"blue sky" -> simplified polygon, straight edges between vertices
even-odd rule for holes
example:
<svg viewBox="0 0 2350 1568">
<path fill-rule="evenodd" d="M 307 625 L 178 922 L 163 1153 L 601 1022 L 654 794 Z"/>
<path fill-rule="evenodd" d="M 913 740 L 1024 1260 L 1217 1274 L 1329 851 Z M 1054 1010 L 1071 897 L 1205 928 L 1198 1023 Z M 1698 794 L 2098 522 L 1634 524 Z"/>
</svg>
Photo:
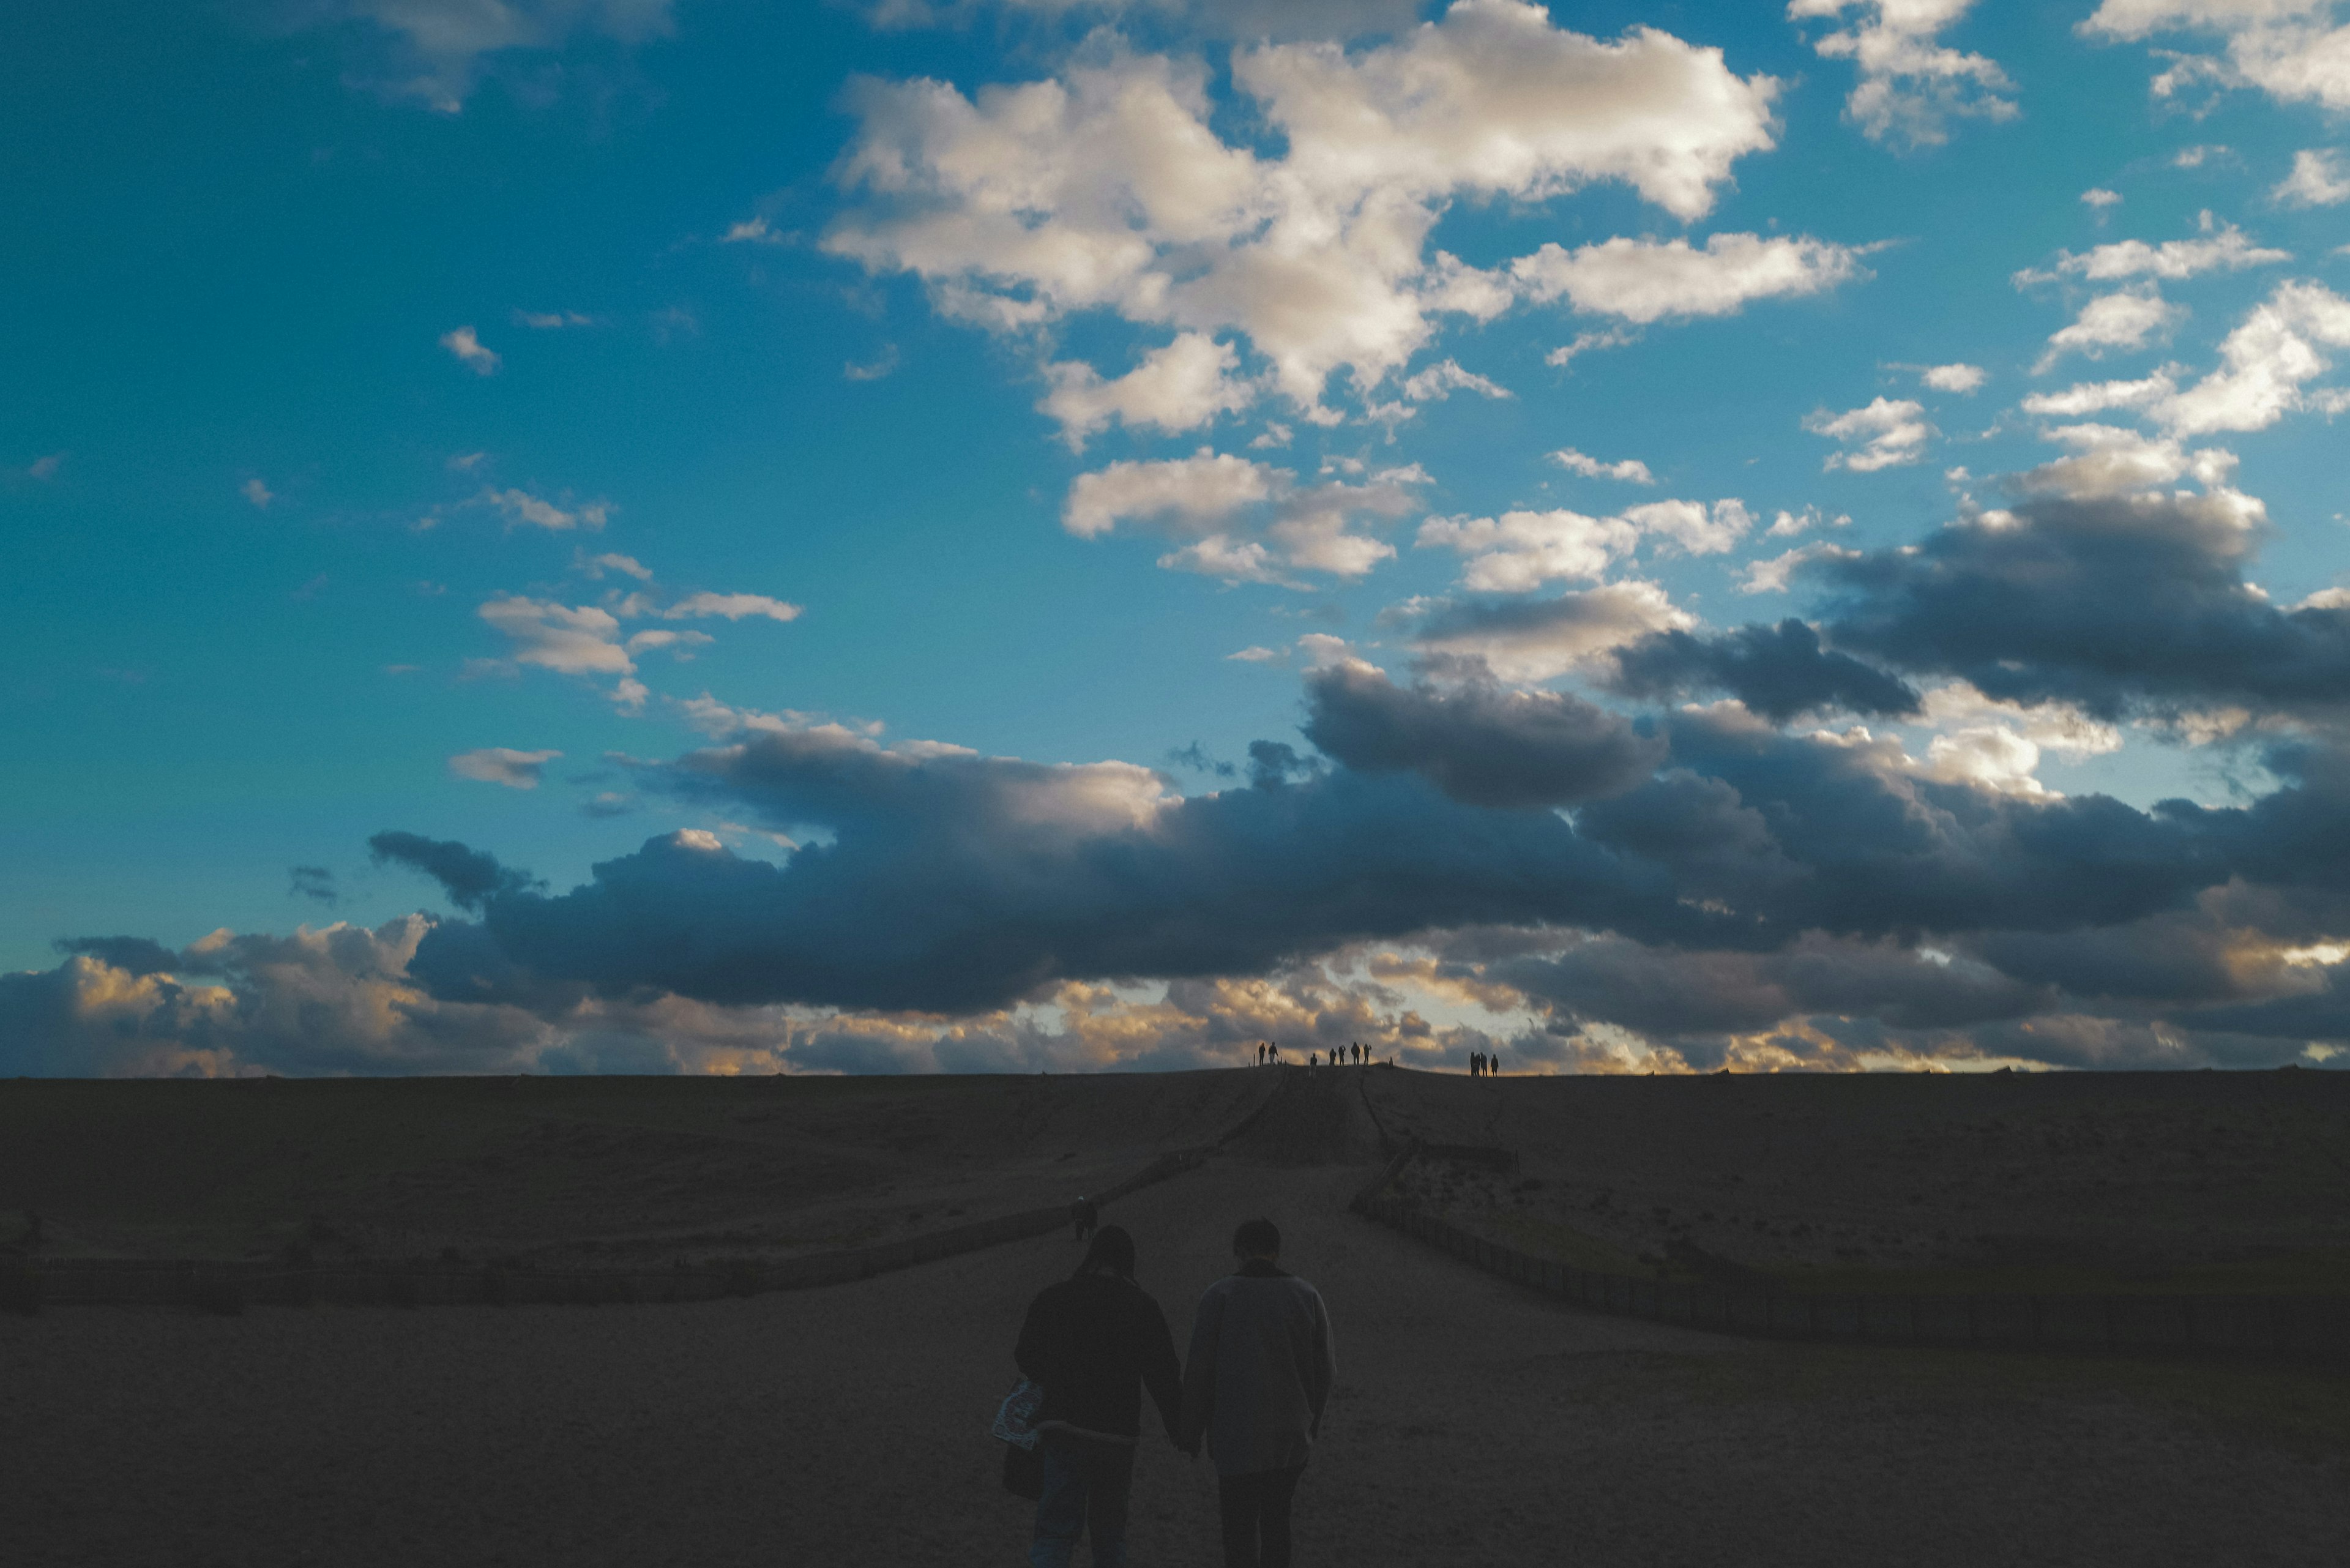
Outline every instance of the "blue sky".
<svg viewBox="0 0 2350 1568">
<path fill-rule="evenodd" d="M 2288 0 L 2250 21 L 2215 0 L 1739 6 L 939 3 L 761 6 L 671 0 L 251 0 L 199 6 L 49 6 L 6 22 L 0 519 L 16 570 L 1 642 L 0 1061 L 28 1071 L 867 1070 L 1234 1061 L 1250 1040 L 1354 1041 L 1433 1064 L 1491 1049 L 1528 1068 L 2331 1063 L 2349 921 L 2324 866 L 2350 648 L 2342 415 L 2350 399 L 2350 8 Z"/>
</svg>

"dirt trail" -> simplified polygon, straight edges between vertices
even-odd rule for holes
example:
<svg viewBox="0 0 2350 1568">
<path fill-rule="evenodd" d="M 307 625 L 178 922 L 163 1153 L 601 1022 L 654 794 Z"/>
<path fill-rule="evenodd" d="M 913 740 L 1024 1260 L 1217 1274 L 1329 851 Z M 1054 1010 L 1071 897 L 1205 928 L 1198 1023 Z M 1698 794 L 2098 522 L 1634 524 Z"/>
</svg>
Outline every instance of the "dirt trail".
<svg viewBox="0 0 2350 1568">
<path fill-rule="evenodd" d="M 1474 1272 L 1344 1210 L 1369 1165 L 1305 1162 L 1361 1146 L 1344 1074 L 1297 1075 L 1243 1141 L 1203 1168 L 1115 1206 L 1182 1345 L 1199 1291 L 1224 1269 L 1232 1225 L 1263 1213 L 1290 1239 L 1285 1262 L 1323 1289 L 1335 1320 L 1341 1379 L 1299 1504 L 1303 1564 L 2301 1564 L 2334 1559 L 2350 1530 L 2342 1388 L 2264 1374 L 1779 1346 L 1581 1314 Z M 986 1422 L 1013 1377 L 1008 1350 L 1026 1301 L 1076 1258 L 1059 1237 L 1018 1243 L 842 1288 L 684 1307 L 254 1311 L 235 1319 L 104 1309 L 0 1319 L 0 1474 L 6 1477 L 11 1562 L 43 1564 L 522 1564 L 1014 1563 L 1024 1556 L 1028 1510 L 999 1491 Z M 1213 1474 L 1173 1452 L 1150 1423 L 1138 1467 L 1135 1561 L 1213 1563 Z"/>
</svg>

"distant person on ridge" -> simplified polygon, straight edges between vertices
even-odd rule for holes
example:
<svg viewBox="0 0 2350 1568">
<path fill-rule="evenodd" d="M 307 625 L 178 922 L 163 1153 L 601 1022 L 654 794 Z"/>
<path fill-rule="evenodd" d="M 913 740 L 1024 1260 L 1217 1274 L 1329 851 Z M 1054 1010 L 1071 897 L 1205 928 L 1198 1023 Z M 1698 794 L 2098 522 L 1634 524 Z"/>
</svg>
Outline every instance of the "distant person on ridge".
<svg viewBox="0 0 2350 1568">
<path fill-rule="evenodd" d="M 1136 1248 L 1127 1230 L 1112 1224 L 1100 1229 L 1075 1275 L 1041 1292 L 1029 1307 L 1014 1355 L 1021 1373 L 1045 1390 L 1033 1427 L 1039 1432 L 1044 1475 L 1029 1561 L 1034 1568 L 1063 1568 L 1071 1563 L 1078 1537 L 1089 1534 L 1096 1568 L 1125 1568 L 1127 1522 L 1143 1389 L 1148 1389 L 1170 1436 L 1180 1445 L 1182 1386 L 1170 1331 L 1161 1309 L 1133 1280 Z"/>
<path fill-rule="evenodd" d="M 1097 1205 L 1088 1197 L 1081 1195 L 1070 1205 L 1075 1241 L 1083 1241 L 1094 1234 L 1098 1220 Z"/>
<path fill-rule="evenodd" d="M 1290 1507 L 1335 1378 L 1335 1360 L 1326 1307 L 1314 1286 L 1279 1269 L 1280 1232 L 1270 1221 L 1257 1218 L 1239 1226 L 1232 1244 L 1238 1270 L 1208 1288 L 1199 1305 L 1185 1372 L 1181 1441 L 1193 1453 L 1203 1436 L 1218 1468 L 1222 1529 L 1226 1568 L 1287 1568 L 1291 1562 Z"/>
</svg>

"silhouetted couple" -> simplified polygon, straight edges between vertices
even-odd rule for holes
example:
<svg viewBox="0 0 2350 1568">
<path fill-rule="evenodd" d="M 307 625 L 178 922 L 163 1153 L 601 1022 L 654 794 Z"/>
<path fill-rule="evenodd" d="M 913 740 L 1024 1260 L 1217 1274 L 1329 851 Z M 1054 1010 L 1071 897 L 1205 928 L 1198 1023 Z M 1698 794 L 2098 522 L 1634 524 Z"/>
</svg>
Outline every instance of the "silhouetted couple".
<svg viewBox="0 0 2350 1568">
<path fill-rule="evenodd" d="M 1291 1563 L 1290 1507 L 1336 1375 L 1327 1310 L 1314 1286 L 1279 1269 L 1280 1234 L 1269 1220 L 1251 1220 L 1234 1232 L 1235 1272 L 1210 1286 L 1199 1303 L 1187 1366 L 1179 1373 L 1168 1324 L 1155 1301 L 1134 1283 L 1134 1241 L 1121 1226 L 1102 1227 L 1075 1276 L 1042 1292 L 1029 1308 L 1014 1354 L 1022 1374 L 1045 1389 L 1035 1420 L 1045 1471 L 1030 1560 L 1038 1568 L 1069 1564 L 1079 1535 L 1089 1534 L 1097 1568 L 1122 1568 L 1142 1390 L 1148 1389 L 1175 1447 L 1196 1459 L 1203 1438 L 1217 1465 L 1225 1563 L 1231 1568 L 1284 1568 Z"/>
</svg>

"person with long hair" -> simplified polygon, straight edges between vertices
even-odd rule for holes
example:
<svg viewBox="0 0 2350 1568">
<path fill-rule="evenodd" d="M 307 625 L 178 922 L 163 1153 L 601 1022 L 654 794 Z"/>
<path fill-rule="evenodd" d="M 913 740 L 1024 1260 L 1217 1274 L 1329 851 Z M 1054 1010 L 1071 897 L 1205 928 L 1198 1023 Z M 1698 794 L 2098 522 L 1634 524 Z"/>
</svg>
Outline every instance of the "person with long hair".
<svg viewBox="0 0 2350 1568">
<path fill-rule="evenodd" d="M 1033 1426 L 1040 1434 L 1044 1477 L 1029 1563 L 1035 1568 L 1066 1568 L 1081 1534 L 1090 1536 L 1096 1568 L 1123 1568 L 1134 1458 L 1140 1433 L 1141 1393 L 1147 1387 L 1170 1438 L 1181 1448 L 1181 1380 L 1169 1325 L 1158 1303 L 1134 1282 L 1135 1246 L 1124 1227 L 1101 1226 L 1074 1275 L 1040 1292 L 1028 1309 L 1014 1355 L 1022 1374 L 1045 1390 Z"/>
</svg>

